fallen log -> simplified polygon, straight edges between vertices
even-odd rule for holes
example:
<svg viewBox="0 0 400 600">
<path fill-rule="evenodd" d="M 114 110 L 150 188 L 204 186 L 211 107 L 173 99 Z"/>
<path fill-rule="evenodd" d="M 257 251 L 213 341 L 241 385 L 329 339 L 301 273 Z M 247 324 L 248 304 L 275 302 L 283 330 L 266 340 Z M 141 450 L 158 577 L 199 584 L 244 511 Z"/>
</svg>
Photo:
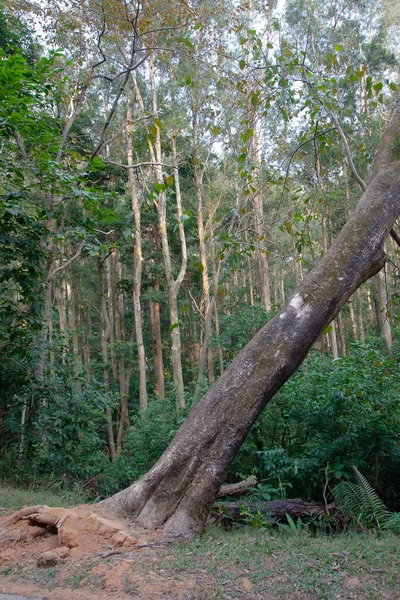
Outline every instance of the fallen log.
<svg viewBox="0 0 400 600">
<path fill-rule="evenodd" d="M 249 488 L 257 486 L 257 480 L 255 476 L 249 476 L 247 479 L 234 484 L 230 484 L 222 485 L 220 489 L 217 497 L 229 496 L 239 494 L 246 492 Z"/>
<path fill-rule="evenodd" d="M 214 504 L 212 515 L 222 522 L 225 518 L 241 521 L 246 520 L 246 516 L 242 513 L 250 511 L 256 513 L 258 512 L 264 515 L 269 516 L 277 521 L 286 521 L 286 515 L 290 515 L 294 520 L 311 516 L 327 514 L 325 505 L 317 502 L 305 502 L 300 499 L 289 499 L 285 500 L 278 500 L 259 502 L 246 501 L 240 502 L 218 502 Z"/>
</svg>

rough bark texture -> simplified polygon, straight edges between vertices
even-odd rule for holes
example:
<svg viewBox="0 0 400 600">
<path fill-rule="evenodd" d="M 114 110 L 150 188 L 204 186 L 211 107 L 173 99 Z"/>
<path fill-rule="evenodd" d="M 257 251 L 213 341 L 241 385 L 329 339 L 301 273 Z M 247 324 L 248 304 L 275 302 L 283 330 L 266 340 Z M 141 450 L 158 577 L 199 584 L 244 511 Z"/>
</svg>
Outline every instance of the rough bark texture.
<svg viewBox="0 0 400 600">
<path fill-rule="evenodd" d="M 197 218 L 200 260 L 201 264 L 202 292 L 202 296 L 200 305 L 203 309 L 204 314 L 203 333 L 203 342 L 200 354 L 196 392 L 196 397 L 201 386 L 207 360 L 207 356 L 210 352 L 212 362 L 212 351 L 209 347 L 209 342 L 212 334 L 211 325 L 212 308 L 210 308 L 210 285 L 208 271 L 208 265 L 205 238 L 206 233 L 204 225 L 203 202 L 203 181 L 204 169 L 200 165 L 199 150 L 198 127 L 198 102 L 193 98 L 192 107 L 193 156 L 194 180 L 194 187 L 197 206 Z M 209 381 L 211 380 L 209 372 Z"/>
<path fill-rule="evenodd" d="M 325 256 L 301 283 L 279 314 L 266 324 L 241 352 L 200 402 L 196 405 L 164 454 L 148 473 L 130 487 L 104 502 L 110 508 L 125 513 L 133 511 L 138 522 L 147 527 L 163 527 L 166 534 L 192 536 L 201 532 L 230 464 L 257 418 L 273 396 L 303 361 L 315 340 L 338 313 L 341 307 L 361 284 L 380 270 L 385 262 L 384 241 L 400 212 L 400 163 L 395 155 L 387 153 L 385 144 L 389 143 L 394 150 L 392 130 L 400 127 L 400 106 L 398 106 L 382 142 L 386 160 L 377 159 L 378 171 L 373 165 L 373 177 L 358 206 Z"/>
</svg>

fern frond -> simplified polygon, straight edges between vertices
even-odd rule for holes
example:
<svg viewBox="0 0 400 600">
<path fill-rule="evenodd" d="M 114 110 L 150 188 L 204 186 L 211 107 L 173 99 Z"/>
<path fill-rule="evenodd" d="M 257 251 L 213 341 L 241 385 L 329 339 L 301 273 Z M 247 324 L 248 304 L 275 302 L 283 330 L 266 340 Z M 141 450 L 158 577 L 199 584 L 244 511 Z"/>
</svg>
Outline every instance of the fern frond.
<svg viewBox="0 0 400 600">
<path fill-rule="evenodd" d="M 334 489 L 334 495 L 336 503 L 344 515 L 352 524 L 368 528 L 371 527 L 376 527 L 380 528 L 385 526 L 391 514 L 376 492 L 372 487 L 364 476 L 360 473 L 356 467 L 353 467 L 358 483 L 340 482 Z"/>
<path fill-rule="evenodd" d="M 361 472 L 353 465 L 353 469 L 359 483 L 363 497 L 363 507 L 366 518 L 380 527 L 388 520 L 390 513 L 386 506 Z"/>
<path fill-rule="evenodd" d="M 339 483 L 333 490 L 335 501 L 337 505 L 347 519 L 353 524 L 359 523 L 362 513 L 363 496 L 360 487 L 356 484 L 345 481 Z"/>
</svg>

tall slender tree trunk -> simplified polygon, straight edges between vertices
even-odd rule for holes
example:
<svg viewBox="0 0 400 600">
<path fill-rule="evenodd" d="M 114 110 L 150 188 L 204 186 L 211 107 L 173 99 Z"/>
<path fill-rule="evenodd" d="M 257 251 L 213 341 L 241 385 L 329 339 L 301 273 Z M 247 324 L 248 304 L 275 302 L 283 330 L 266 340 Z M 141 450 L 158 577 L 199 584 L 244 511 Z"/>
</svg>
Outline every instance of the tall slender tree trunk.
<svg viewBox="0 0 400 600">
<path fill-rule="evenodd" d="M 108 342 L 110 338 L 111 330 L 111 325 L 108 313 L 104 285 L 104 259 L 99 259 L 98 264 L 99 292 L 101 320 L 102 325 L 101 336 L 101 350 L 103 362 L 103 377 L 105 392 L 109 394 L 110 390 L 109 362 L 108 357 Z M 111 408 L 107 407 L 106 411 L 107 421 L 107 426 L 108 442 L 111 460 L 114 461 L 116 457 L 116 453 L 114 437 L 112 414 Z"/>
<path fill-rule="evenodd" d="M 259 270 L 261 297 L 261 302 L 267 312 L 271 311 L 271 300 L 270 287 L 269 266 L 266 251 L 262 248 L 265 237 L 263 230 L 264 220 L 264 215 L 263 200 L 261 192 L 257 191 L 253 196 L 253 203 L 254 225 L 256 235 L 257 251 L 257 255 Z M 258 173 L 261 169 L 261 164 L 258 145 L 258 138 L 256 129 L 257 125 L 255 118 L 253 125 L 254 134 L 251 139 L 250 145 L 251 151 L 251 157 L 256 167 Z"/>
<path fill-rule="evenodd" d="M 116 300 L 113 293 L 112 276 L 112 261 L 108 259 L 106 263 L 107 285 L 107 291 L 108 311 L 111 328 L 110 331 L 110 342 L 111 348 L 110 352 L 111 360 L 111 364 L 113 380 L 117 381 L 118 377 L 117 356 L 115 348 L 115 332 L 114 309 L 114 304 Z M 114 236 L 112 236 L 112 243 L 114 243 Z"/>
<path fill-rule="evenodd" d="M 155 350 L 153 362 L 156 376 L 156 391 L 159 397 L 165 399 L 164 367 L 161 330 L 160 311 L 160 302 L 151 300 L 149 302 L 149 308 L 152 328 L 152 332 L 155 343 Z M 143 119 L 145 115 L 145 110 L 144 103 L 137 80 L 134 70 L 131 73 L 135 94 L 139 109 L 139 113 Z M 156 172 L 155 165 L 157 161 L 154 147 L 149 137 L 148 145 L 155 178 L 159 177 L 159 172 Z M 161 249 L 159 227 L 157 223 L 153 223 L 153 236 L 157 252 L 162 252 Z M 154 277 L 154 291 L 158 293 L 160 290 L 158 273 Z M 155 101 L 158 99 L 155 96 Z"/>
<path fill-rule="evenodd" d="M 88 321 L 85 315 L 85 306 L 80 304 L 80 321 L 82 325 L 83 345 L 83 353 L 85 369 L 89 383 L 92 383 L 91 353 L 90 349 L 89 338 L 89 334 Z"/>
<path fill-rule="evenodd" d="M 202 294 L 200 306 L 205 316 L 203 323 L 202 342 L 202 347 L 200 355 L 198 382 L 198 386 L 204 374 L 206 362 L 208 367 L 208 379 L 211 383 L 214 377 L 213 370 L 213 354 L 212 350 L 209 346 L 212 330 L 210 304 L 210 289 L 208 269 L 208 264 L 205 239 L 204 214 L 203 203 L 203 178 L 204 172 L 200 164 L 198 130 L 198 104 L 192 95 L 192 124 L 193 146 L 194 189 L 196 198 L 197 208 L 197 221 L 201 270 L 202 288 Z"/>
<path fill-rule="evenodd" d="M 117 277 L 118 271 L 117 264 L 118 260 L 117 251 L 115 248 L 111 255 L 111 282 L 112 296 L 114 300 L 115 338 L 118 348 L 118 354 L 117 359 L 118 371 L 117 369 L 120 395 L 120 416 L 117 437 L 117 452 L 121 449 L 124 432 L 129 425 L 128 400 L 128 394 L 126 388 L 126 384 L 125 363 L 122 346 L 123 339 L 122 335 L 120 303 L 119 296 L 117 289 Z"/>
<path fill-rule="evenodd" d="M 386 283 L 386 272 L 385 267 L 375 276 L 378 313 L 378 324 L 379 330 L 385 342 L 387 349 L 390 353 L 392 349 L 392 332 L 388 316 L 388 297 Z"/>
<path fill-rule="evenodd" d="M 365 332 L 363 314 L 362 297 L 361 288 L 358 288 L 355 293 L 356 316 L 357 320 L 359 336 L 360 341 L 363 345 L 365 342 Z"/>
<path fill-rule="evenodd" d="M 161 399 L 165 398 L 164 372 L 163 359 L 162 337 L 161 332 L 160 309 L 160 303 L 155 300 L 150 300 L 149 305 L 152 333 L 155 345 L 155 350 L 153 363 L 156 376 L 156 392 Z M 160 252 L 160 245 L 158 228 L 158 224 L 154 222 L 153 229 L 153 233 L 156 250 Z M 154 292 L 159 293 L 160 287 L 158 274 L 155 274 L 153 286 Z"/>
<path fill-rule="evenodd" d="M 331 329 L 329 333 L 329 345 L 332 351 L 333 358 L 335 359 L 339 356 L 337 339 L 336 332 L 335 322 L 333 321 L 331 325 Z M 328 253 L 328 241 L 326 223 L 326 217 L 322 214 L 321 222 L 322 230 L 322 234 L 324 254 Z"/>
<path fill-rule="evenodd" d="M 256 250 L 259 274 L 261 303 L 268 313 L 271 309 L 271 301 L 269 267 L 268 260 L 264 247 L 263 249 L 265 236 L 263 231 L 264 223 L 264 210 L 262 194 L 260 190 L 261 186 L 261 181 L 260 177 L 261 169 L 261 163 L 257 127 L 257 108 L 252 106 L 250 102 L 248 106 L 249 122 L 249 127 L 253 132 L 247 144 L 247 149 L 248 165 L 251 170 L 255 168 L 251 183 L 248 187 L 253 206 L 253 217 L 256 242 Z M 248 7 L 248 25 L 251 30 L 252 26 L 253 8 L 253 0 L 249 0 Z M 253 57 L 253 47 L 249 39 L 246 45 L 249 57 Z M 248 78 L 252 77 L 249 69 Z M 254 188 L 259 188 L 255 193 Z"/>
<path fill-rule="evenodd" d="M 76 378 L 82 370 L 82 366 L 80 357 L 79 338 L 77 324 L 77 309 L 76 304 L 77 298 L 76 281 L 74 272 L 71 268 L 70 275 L 70 284 L 67 284 L 67 291 L 69 302 L 69 327 L 71 331 L 72 339 L 73 362 L 74 368 L 74 374 Z M 81 388 L 81 383 L 77 379 L 75 385 L 79 391 Z"/>
<path fill-rule="evenodd" d="M 186 240 L 184 231 L 179 179 L 179 170 L 176 155 L 176 146 L 175 137 L 172 136 L 173 163 L 176 199 L 178 216 L 178 224 L 181 246 L 182 259 L 180 271 L 175 281 L 173 274 L 167 228 L 167 198 L 165 189 L 159 193 L 157 206 L 159 223 L 159 230 L 167 282 L 168 290 L 170 322 L 171 348 L 171 358 L 174 384 L 176 392 L 176 403 L 178 408 L 185 408 L 185 401 L 181 354 L 181 341 L 178 304 L 178 293 L 186 272 L 187 261 Z M 156 161 L 153 166 L 156 182 L 163 185 L 161 141 L 160 127 L 156 127 L 157 131 L 154 143 L 154 155 Z M 154 117 L 158 120 L 158 107 L 153 56 L 149 56 L 151 96 Z"/>
<path fill-rule="evenodd" d="M 353 334 L 354 339 L 357 340 L 359 339 L 359 332 L 354 307 L 354 298 L 350 298 L 349 301 L 349 308 L 350 318 Z"/>
<path fill-rule="evenodd" d="M 62 279 L 59 285 L 54 285 L 54 295 L 58 310 L 59 318 L 59 328 L 63 341 L 62 350 L 62 354 L 61 358 L 64 365 L 65 363 L 65 358 L 68 351 L 68 326 L 67 322 L 66 301 L 66 289 L 64 281 Z"/>
<path fill-rule="evenodd" d="M 221 376 L 224 370 L 224 366 L 223 353 L 222 349 L 220 345 L 218 345 L 218 351 L 217 351 L 219 367 L 219 375 Z M 215 324 L 215 331 L 217 339 L 219 339 L 220 334 L 219 319 L 217 303 L 216 302 L 214 306 Z"/>
<path fill-rule="evenodd" d="M 146 360 L 142 326 L 141 291 L 142 261 L 142 243 L 141 220 L 141 207 L 139 203 L 136 186 L 135 176 L 132 168 L 133 162 L 133 155 L 131 125 L 132 118 L 131 109 L 128 107 L 126 133 L 127 153 L 127 158 L 132 210 L 134 217 L 135 227 L 133 267 L 134 271 L 133 276 L 133 298 L 136 340 L 138 354 L 139 374 L 139 391 L 140 411 L 143 413 L 147 408 L 147 391 L 146 368 Z"/>
<path fill-rule="evenodd" d="M 36 344 L 38 351 L 38 359 L 34 369 L 34 372 L 36 379 L 41 380 L 45 374 L 46 368 L 46 358 L 47 346 L 46 344 L 48 337 L 50 326 L 50 321 L 52 317 L 53 293 L 53 280 L 46 277 L 44 286 L 43 297 L 42 327 L 38 335 Z M 50 262 L 46 270 L 49 271 L 53 262 Z"/>
<path fill-rule="evenodd" d="M 346 341 L 344 325 L 344 319 L 342 318 L 342 314 L 341 310 L 338 314 L 337 319 L 338 328 L 339 332 L 340 348 L 340 352 L 341 356 L 346 356 L 347 352 L 346 347 Z"/>
</svg>

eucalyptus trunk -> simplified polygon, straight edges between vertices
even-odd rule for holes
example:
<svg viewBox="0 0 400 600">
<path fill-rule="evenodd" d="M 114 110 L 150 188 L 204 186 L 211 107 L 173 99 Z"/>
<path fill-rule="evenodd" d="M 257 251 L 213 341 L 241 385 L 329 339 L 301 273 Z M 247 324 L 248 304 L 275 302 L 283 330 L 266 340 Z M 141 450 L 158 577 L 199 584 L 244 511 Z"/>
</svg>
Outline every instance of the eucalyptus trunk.
<svg viewBox="0 0 400 600">
<path fill-rule="evenodd" d="M 103 362 L 103 374 L 104 388 L 107 395 L 110 391 L 110 376 L 109 369 L 108 344 L 111 333 L 111 325 L 107 308 L 106 298 L 104 286 L 104 263 L 105 259 L 99 259 L 98 266 L 99 291 L 101 323 L 102 327 L 101 334 L 101 350 Z M 114 461 L 116 457 L 115 441 L 114 437 L 112 413 L 111 408 L 107 407 L 106 411 L 107 423 L 107 428 L 108 442 L 111 460 Z"/>
<path fill-rule="evenodd" d="M 136 341 L 138 354 L 139 376 L 139 395 L 140 411 L 143 413 L 147 408 L 147 393 L 146 360 L 143 337 L 141 299 L 142 253 L 141 209 L 138 197 L 134 172 L 132 167 L 133 163 L 133 154 L 131 124 L 132 116 L 130 107 L 128 107 L 126 133 L 127 159 L 132 210 L 134 217 L 135 226 L 134 237 L 133 278 L 133 298 Z"/>
<path fill-rule="evenodd" d="M 186 241 L 184 230 L 178 167 L 176 155 L 176 147 L 175 136 L 173 135 L 171 141 L 173 153 L 173 167 L 178 219 L 178 225 L 182 255 L 180 271 L 176 279 L 174 279 L 167 227 L 167 195 L 165 190 L 160 191 L 157 204 L 160 237 L 168 290 L 171 344 L 171 358 L 174 384 L 176 393 L 176 403 L 178 408 L 185 408 L 185 402 L 181 350 L 181 341 L 178 304 L 178 293 L 186 273 L 187 260 Z M 157 184 L 163 184 L 162 166 L 161 135 L 160 127 L 157 125 L 154 146 L 154 154 L 156 162 L 152 163 Z M 150 79 L 153 114 L 158 120 L 158 107 L 154 61 L 152 55 L 149 60 L 150 68 Z"/>
</svg>

